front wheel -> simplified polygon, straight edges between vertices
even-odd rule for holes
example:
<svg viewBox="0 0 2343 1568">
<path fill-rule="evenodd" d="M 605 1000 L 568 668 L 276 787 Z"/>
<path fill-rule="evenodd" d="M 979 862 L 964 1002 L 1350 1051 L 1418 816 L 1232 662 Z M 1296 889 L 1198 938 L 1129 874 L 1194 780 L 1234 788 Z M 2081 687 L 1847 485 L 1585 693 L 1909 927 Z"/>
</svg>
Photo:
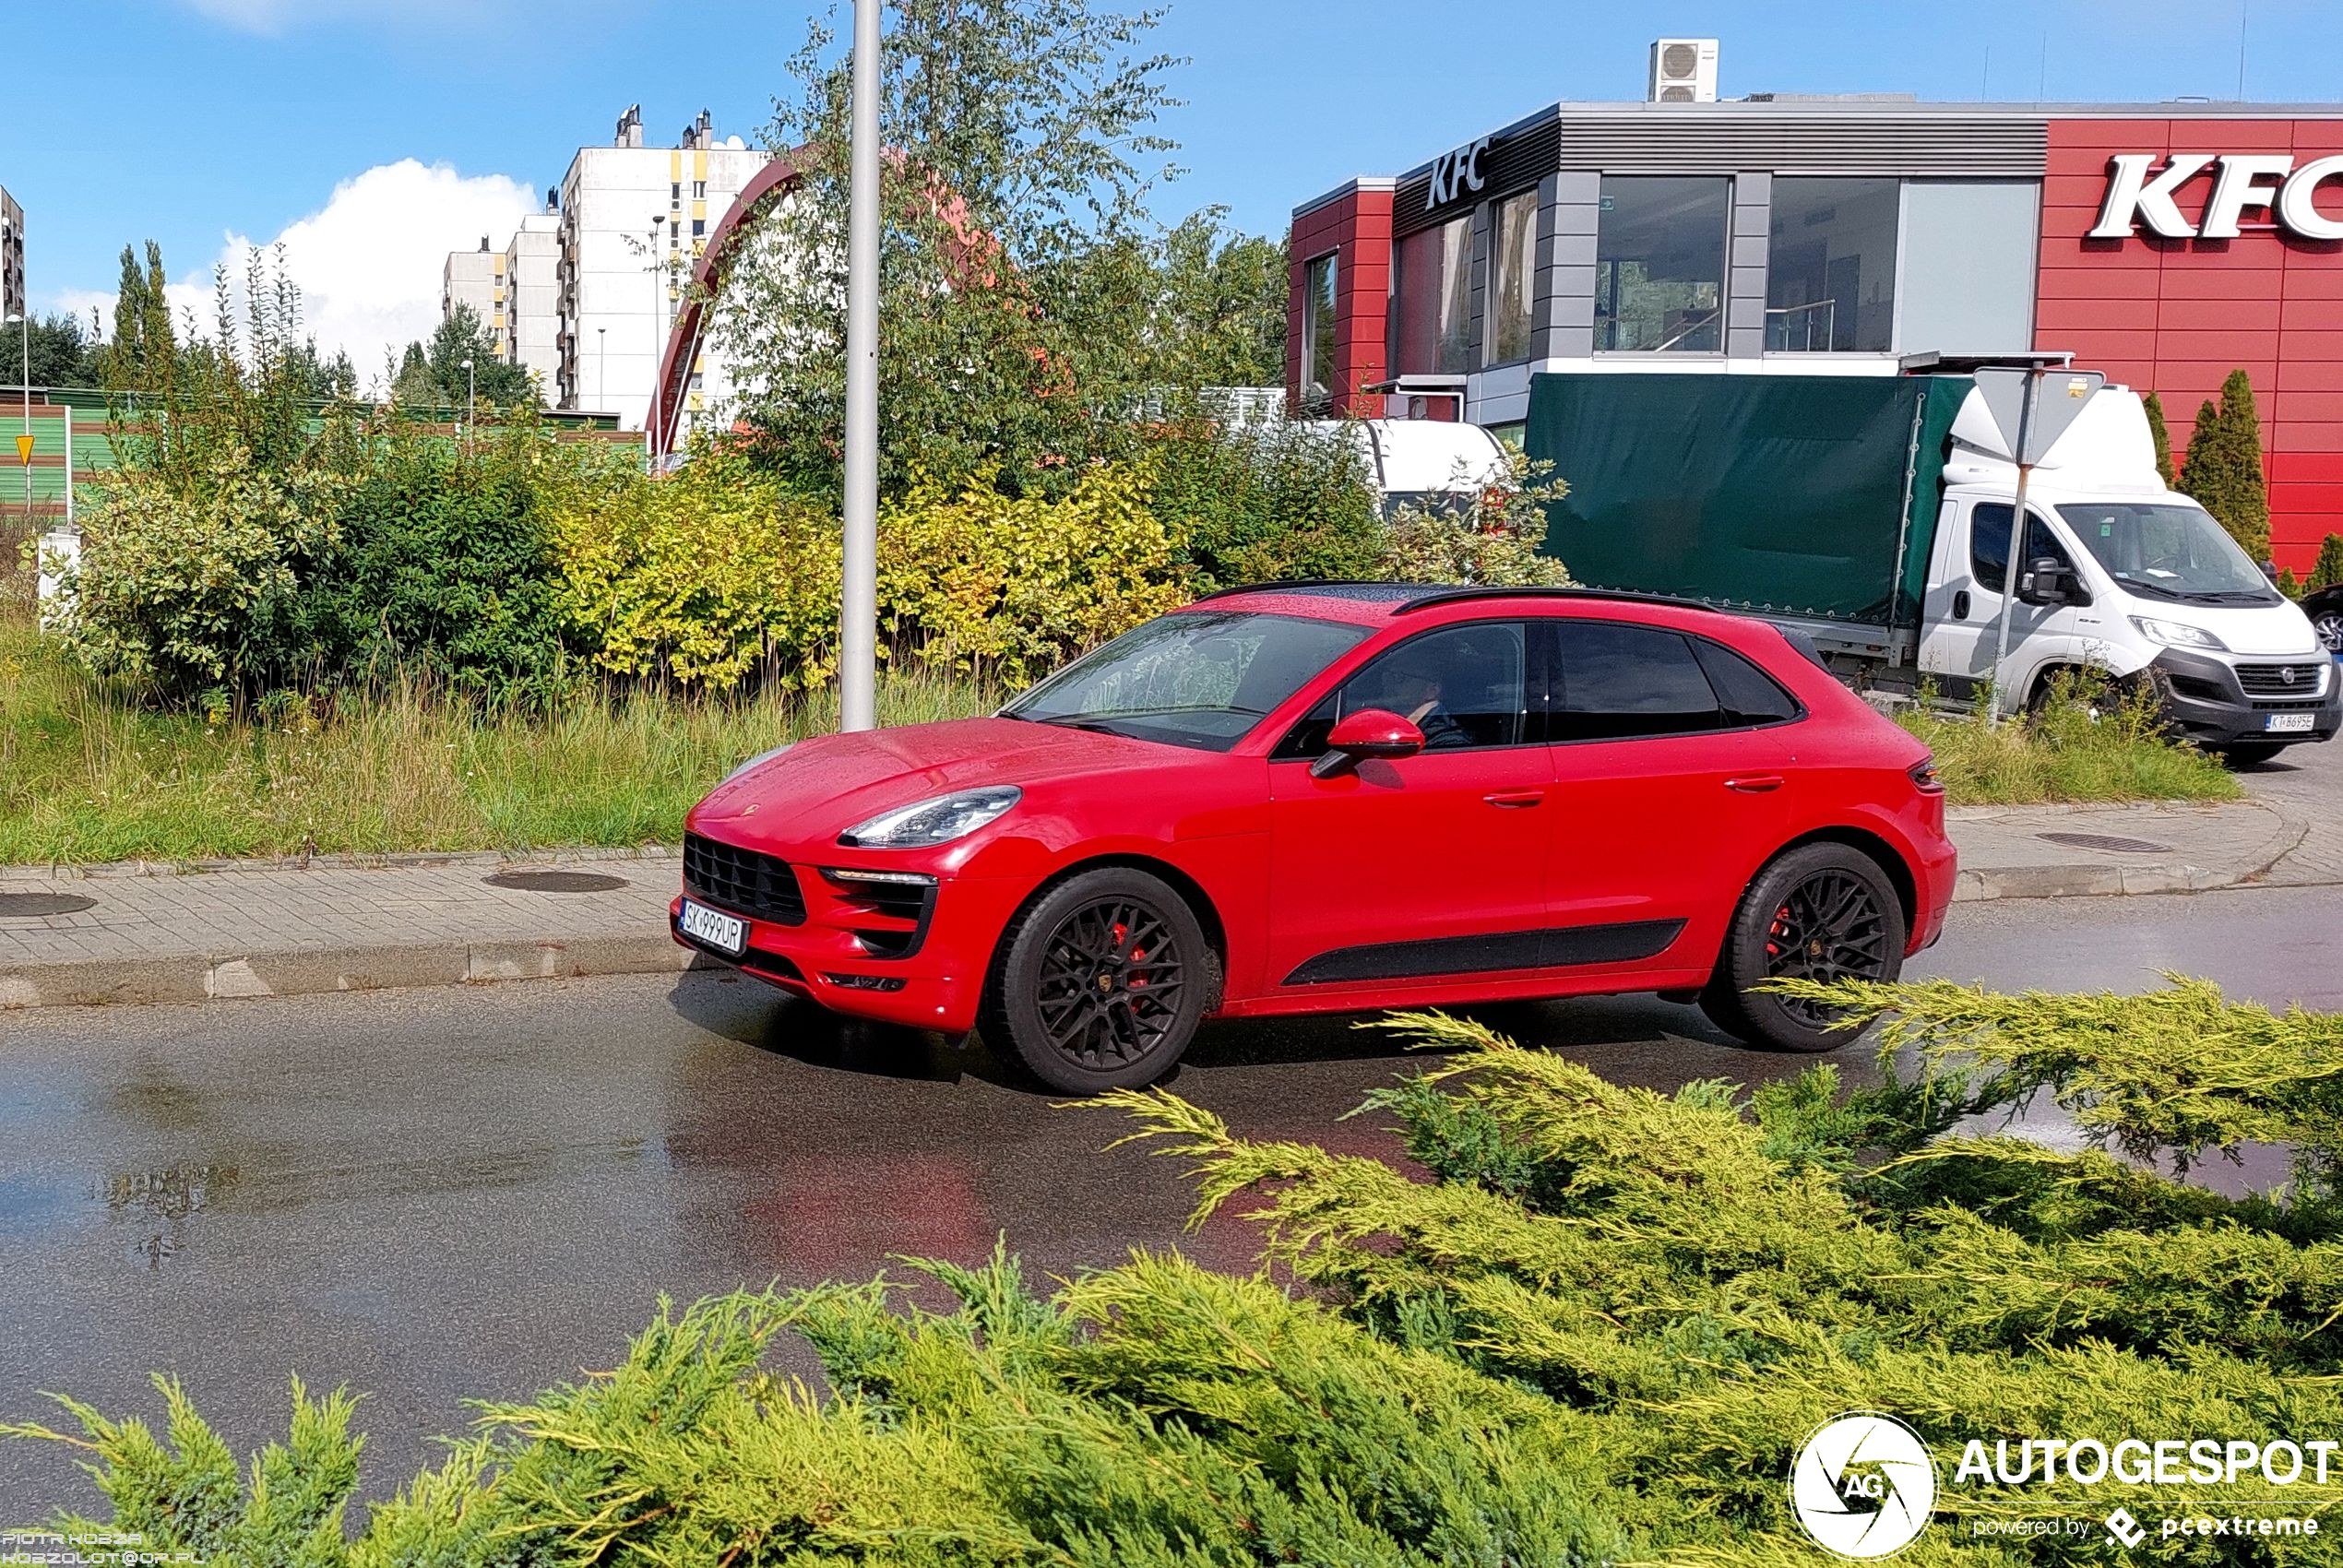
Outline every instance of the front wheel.
<svg viewBox="0 0 2343 1568">
<path fill-rule="evenodd" d="M 1189 905 L 1174 889 L 1154 876 L 1129 868 L 1109 867 L 1077 874 L 1050 889 L 1021 911 L 1005 934 L 986 991 L 981 1031 L 994 1046 L 1051 1088 L 1076 1095 L 1144 1086 L 1161 1076 L 1180 1059 L 1219 989 L 1219 962 Z"/>
<path fill-rule="evenodd" d="M 1869 856 L 1844 845 L 1819 842 L 1788 851 L 1763 869 L 1743 896 L 1727 934 L 1714 975 L 1700 999 L 1702 1009 L 1719 1028 L 1754 1046 L 1804 1052 L 1830 1051 L 1854 1038 L 1831 1027 L 1842 1014 L 1835 1007 L 1750 989 L 1769 979 L 1895 980 L 1899 974 L 1909 928 L 1900 903 L 1883 871 Z"/>
</svg>

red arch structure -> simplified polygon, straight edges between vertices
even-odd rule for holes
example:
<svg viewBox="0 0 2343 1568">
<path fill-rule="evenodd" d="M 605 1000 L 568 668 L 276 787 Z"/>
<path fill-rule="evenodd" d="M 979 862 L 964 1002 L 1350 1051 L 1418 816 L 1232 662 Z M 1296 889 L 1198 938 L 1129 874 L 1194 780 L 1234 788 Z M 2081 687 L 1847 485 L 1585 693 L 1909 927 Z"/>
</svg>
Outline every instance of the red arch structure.
<svg viewBox="0 0 2343 1568">
<path fill-rule="evenodd" d="M 794 186 L 803 172 L 797 160 L 800 150 L 772 159 L 751 178 L 708 234 L 702 255 L 696 260 L 681 312 L 674 322 L 658 370 L 653 410 L 647 418 L 654 462 L 673 451 L 688 389 L 691 368 L 699 356 L 708 330 L 709 310 L 749 229 L 767 202 Z"/>
<path fill-rule="evenodd" d="M 768 202 L 794 186 L 805 172 L 810 147 L 801 147 L 768 162 L 751 179 L 717 223 L 693 269 L 692 281 L 660 361 L 656 386 L 656 412 L 647 416 L 654 463 L 673 453 L 692 367 L 701 351 L 708 330 L 709 306 L 715 301 L 749 231 Z M 950 265 L 956 280 L 988 288 L 1000 286 L 1007 270 L 995 237 L 971 224 L 965 202 L 931 181 L 925 199 L 929 209 L 952 231 Z M 903 155 L 889 148 L 881 156 L 899 168 Z"/>
</svg>

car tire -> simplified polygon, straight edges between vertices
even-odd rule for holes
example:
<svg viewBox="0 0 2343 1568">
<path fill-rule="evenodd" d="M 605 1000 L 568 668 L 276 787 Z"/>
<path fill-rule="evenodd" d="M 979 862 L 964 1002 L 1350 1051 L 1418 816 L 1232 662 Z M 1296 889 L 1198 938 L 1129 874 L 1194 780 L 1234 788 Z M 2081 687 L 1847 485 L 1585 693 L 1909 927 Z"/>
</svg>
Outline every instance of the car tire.
<svg viewBox="0 0 2343 1568">
<path fill-rule="evenodd" d="M 1219 1002 L 1220 963 L 1189 902 L 1164 881 L 1134 868 L 1106 867 L 1076 874 L 1043 891 L 1017 914 L 1003 935 L 986 988 L 980 1030 L 999 1056 L 1052 1089 L 1078 1096 L 1148 1085 L 1169 1072 L 1185 1051 L 1202 1017 Z"/>
<path fill-rule="evenodd" d="M 2324 649 L 2331 656 L 2343 657 L 2343 606 L 2321 610 L 2313 619 L 2313 628 Z"/>
<path fill-rule="evenodd" d="M 2237 742 L 2211 748 L 2227 766 L 2233 768 L 2258 765 L 2271 760 L 2286 749 L 2287 742 Z"/>
<path fill-rule="evenodd" d="M 1857 1035 L 1832 1028 L 1837 1011 L 1750 989 L 1766 979 L 1785 976 L 1892 981 L 1899 976 L 1909 926 L 1895 889 L 1876 861 L 1858 849 L 1837 843 L 1814 843 L 1787 851 L 1763 868 L 1745 892 L 1732 918 L 1712 979 L 1700 996 L 1701 1009 L 1720 1029 L 1755 1047 L 1802 1052 L 1826 1051 L 1849 1043 Z"/>
</svg>

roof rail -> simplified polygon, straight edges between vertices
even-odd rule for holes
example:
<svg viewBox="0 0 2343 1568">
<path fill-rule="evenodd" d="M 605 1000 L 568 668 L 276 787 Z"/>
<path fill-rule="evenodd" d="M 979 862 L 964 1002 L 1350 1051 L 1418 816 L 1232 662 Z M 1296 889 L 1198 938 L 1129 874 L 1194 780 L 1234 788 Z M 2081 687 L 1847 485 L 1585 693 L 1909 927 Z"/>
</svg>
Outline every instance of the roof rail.
<svg viewBox="0 0 2343 1568">
<path fill-rule="evenodd" d="M 1242 594 L 1285 591 L 1301 591 L 1334 588 L 1404 588 L 1419 586 L 1375 579 L 1330 579 L 1308 578 L 1243 584 L 1220 588 L 1189 601 L 1195 604 Z M 1438 591 L 1435 588 L 1426 591 Z"/>
<path fill-rule="evenodd" d="M 1394 609 L 1394 616 L 1439 605 L 1495 598 L 1562 598 L 1645 604 L 1717 613 L 1716 606 L 1694 600 L 1631 590 L 1617 590 L 1581 587 L 1537 586 L 1510 587 L 1475 586 L 1433 589 Z"/>
</svg>

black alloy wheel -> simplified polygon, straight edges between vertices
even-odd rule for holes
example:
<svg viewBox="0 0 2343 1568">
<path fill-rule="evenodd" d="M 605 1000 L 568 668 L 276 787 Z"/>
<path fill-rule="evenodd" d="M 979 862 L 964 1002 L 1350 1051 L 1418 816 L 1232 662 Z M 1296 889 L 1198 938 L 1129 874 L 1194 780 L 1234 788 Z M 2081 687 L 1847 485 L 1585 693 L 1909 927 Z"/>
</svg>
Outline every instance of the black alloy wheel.
<svg viewBox="0 0 2343 1568">
<path fill-rule="evenodd" d="M 1218 1000 L 1219 964 L 1188 903 L 1160 879 L 1131 868 L 1109 867 L 1077 875 L 1047 890 L 1023 910 L 1005 933 L 988 987 L 981 1032 L 1027 1071 L 1053 1088 L 1076 1094 L 1144 1085 L 1166 1073 L 1183 1052 L 1200 1018 Z"/>
<path fill-rule="evenodd" d="M 1700 998 L 1702 1008 L 1719 1028 L 1751 1044 L 1790 1051 L 1822 1052 L 1850 1042 L 1860 1031 L 1834 1030 L 1842 1010 L 1814 1002 L 1751 989 L 1773 979 L 1894 980 L 1899 973 L 1909 928 L 1901 904 L 1879 864 L 1861 850 L 1837 843 L 1816 843 L 1788 851 L 1760 872 L 1742 899 L 1723 944 L 1714 976 Z"/>
</svg>

